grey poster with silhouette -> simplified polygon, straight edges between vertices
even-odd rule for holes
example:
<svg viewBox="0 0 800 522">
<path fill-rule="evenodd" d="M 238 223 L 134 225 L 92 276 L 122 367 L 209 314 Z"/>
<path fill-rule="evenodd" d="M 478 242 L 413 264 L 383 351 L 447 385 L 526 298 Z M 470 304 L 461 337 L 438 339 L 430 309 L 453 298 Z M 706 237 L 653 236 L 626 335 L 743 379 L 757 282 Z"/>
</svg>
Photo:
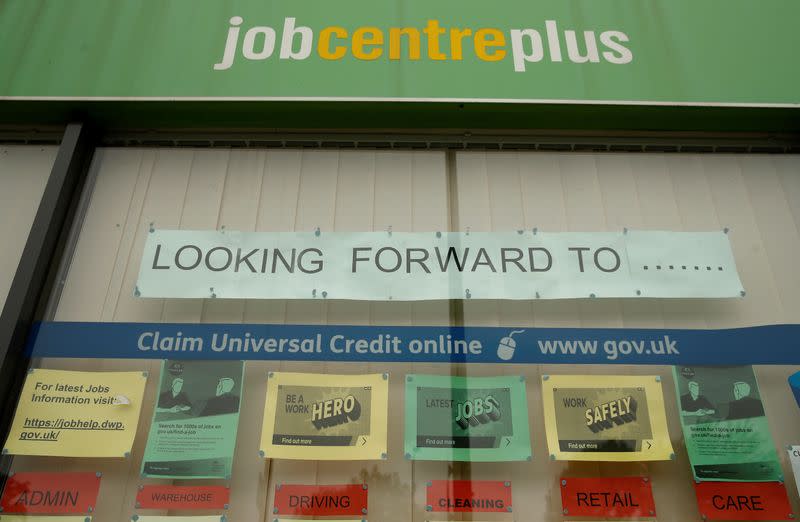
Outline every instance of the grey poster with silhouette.
<svg viewBox="0 0 800 522">
<path fill-rule="evenodd" d="M 244 365 L 244 361 L 190 361 L 164 360 L 162 364 L 161 379 L 141 470 L 142 476 L 165 478 L 230 478 L 239 417 Z"/>
<path fill-rule="evenodd" d="M 782 481 L 782 472 L 769 428 L 757 381 L 752 366 L 694 367 L 673 367 L 681 422 L 688 454 L 695 479 L 711 481 Z"/>
</svg>

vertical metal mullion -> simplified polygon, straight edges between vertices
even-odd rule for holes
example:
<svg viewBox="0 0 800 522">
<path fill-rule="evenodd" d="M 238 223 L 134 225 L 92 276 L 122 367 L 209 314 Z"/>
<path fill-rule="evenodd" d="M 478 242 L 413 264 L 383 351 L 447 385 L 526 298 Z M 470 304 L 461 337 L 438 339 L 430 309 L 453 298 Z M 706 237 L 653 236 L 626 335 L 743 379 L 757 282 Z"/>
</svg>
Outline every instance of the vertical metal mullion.
<svg viewBox="0 0 800 522">
<path fill-rule="evenodd" d="M 460 223 L 458 219 L 459 211 L 458 190 L 458 186 L 456 162 L 456 150 L 447 150 L 445 166 L 446 171 L 447 193 L 448 232 L 460 232 Z M 449 304 L 450 326 L 464 326 L 464 308 L 462 299 L 451 299 Z"/>
<path fill-rule="evenodd" d="M 43 193 L 4 306 L 0 318 L 0 437 L 4 441 L 8 434 L 28 363 L 29 354 L 25 350 L 27 341 L 36 320 L 40 318 L 55 278 L 55 269 L 66 242 L 67 235 L 77 206 L 77 197 L 84 183 L 95 148 L 95 137 L 83 123 L 71 123 L 66 126 L 60 146 Z M 4 455 L 0 461 L 0 473 L 6 478 L 12 459 Z"/>
<path fill-rule="evenodd" d="M 458 176 L 457 167 L 456 150 L 446 150 L 446 165 L 448 224 L 448 232 L 461 232 L 461 224 L 458 218 L 459 214 Z M 450 327 L 461 327 L 465 325 L 464 308 L 464 303 L 463 299 L 450 299 L 449 304 Z M 452 478 L 459 480 L 472 480 L 472 466 L 470 462 L 452 462 Z M 466 364 L 455 362 L 454 357 L 450 360 L 450 374 L 454 376 L 466 377 L 468 373 Z"/>
</svg>

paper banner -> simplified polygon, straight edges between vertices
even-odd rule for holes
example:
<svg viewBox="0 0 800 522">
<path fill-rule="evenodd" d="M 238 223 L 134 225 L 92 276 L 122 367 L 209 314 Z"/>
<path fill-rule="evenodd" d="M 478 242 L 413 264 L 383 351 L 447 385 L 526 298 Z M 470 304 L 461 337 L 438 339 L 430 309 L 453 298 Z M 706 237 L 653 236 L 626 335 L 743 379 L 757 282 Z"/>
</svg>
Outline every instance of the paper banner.
<svg viewBox="0 0 800 522">
<path fill-rule="evenodd" d="M 335 375 L 300 373 L 271 372 L 268 376 L 267 392 L 260 447 L 260 453 L 262 457 L 310 460 L 371 460 L 387 458 L 388 374 L 352 375 Z"/>
<path fill-rule="evenodd" d="M 3 513 L 45 514 L 90 513 L 96 504 L 101 478 L 99 473 L 87 472 L 43 473 L 35 472 L 21 472 L 11 474 L 5 484 L 0 504 Z"/>
<path fill-rule="evenodd" d="M 136 504 L 136 509 L 192 510 L 203 509 L 214 510 L 227 509 L 229 504 L 230 491 L 228 487 L 218 486 L 184 486 L 162 485 L 141 485 L 137 493 Z"/>
<path fill-rule="evenodd" d="M 92 522 L 92 517 L 87 515 L 55 516 L 52 517 L 35 515 L 0 515 L 0 522 Z"/>
<path fill-rule="evenodd" d="M 623 231 L 586 233 L 567 232 L 539 233 L 531 229 L 501 232 L 354 232 L 270 232 L 155 230 L 148 233 L 136 286 L 136 296 L 167 298 L 268 299 L 351 299 L 355 300 L 512 299 L 715 297 L 739 297 L 743 291 L 727 234 L 720 230 L 709 232 Z"/>
<path fill-rule="evenodd" d="M 784 484 L 776 482 L 702 482 L 695 484 L 695 491 L 697 498 L 699 512 L 704 520 L 728 520 L 743 521 L 766 520 L 774 521 L 795 520 Z"/>
<path fill-rule="evenodd" d="M 133 515 L 130 519 L 134 522 L 225 522 L 225 515 L 212 515 L 198 516 L 194 515 L 188 516 L 158 515 Z"/>
<path fill-rule="evenodd" d="M 27 376 L 4 451 L 11 454 L 74 457 L 126 457 L 130 452 L 136 432 L 147 376 L 146 372 L 88 372 L 39 369 L 32 369 Z"/>
<path fill-rule="evenodd" d="M 366 515 L 368 511 L 368 489 L 366 484 L 324 485 L 302 485 L 280 484 L 276 486 L 273 513 L 283 515 L 310 516 L 357 516 Z"/>
<path fill-rule="evenodd" d="M 142 476 L 164 478 L 221 478 L 226 479 L 230 477 L 236 441 L 244 367 L 244 361 L 188 361 L 164 360 L 162 364 L 160 385 L 141 469 Z"/>
<path fill-rule="evenodd" d="M 727 481 L 783 481 L 781 468 L 765 414 L 756 377 L 751 366 L 705 367 L 691 367 L 681 366 L 673 369 L 685 443 L 694 476 L 698 480 Z"/>
<path fill-rule="evenodd" d="M 552 459 L 583 461 L 648 461 L 670 459 L 674 452 L 668 434 L 660 377 L 654 376 L 581 375 L 544 375 L 542 381 L 545 424 L 549 451 Z"/>
<path fill-rule="evenodd" d="M 530 440 L 525 381 L 520 376 L 496 377 L 457 377 L 408 374 L 406 378 L 405 425 L 404 448 L 406 458 L 419 460 L 470 461 L 509 461 L 530 460 L 532 455 Z"/>
<path fill-rule="evenodd" d="M 559 480 L 562 502 L 562 512 L 566 515 L 577 517 L 595 516 L 615 518 L 628 518 L 651 517 L 656 514 L 650 481 L 647 477 L 593 477 L 589 478 L 565 477 Z"/>
<path fill-rule="evenodd" d="M 428 482 L 426 486 L 426 510 L 437 512 L 512 512 L 512 484 L 507 481 L 434 480 Z"/>
</svg>

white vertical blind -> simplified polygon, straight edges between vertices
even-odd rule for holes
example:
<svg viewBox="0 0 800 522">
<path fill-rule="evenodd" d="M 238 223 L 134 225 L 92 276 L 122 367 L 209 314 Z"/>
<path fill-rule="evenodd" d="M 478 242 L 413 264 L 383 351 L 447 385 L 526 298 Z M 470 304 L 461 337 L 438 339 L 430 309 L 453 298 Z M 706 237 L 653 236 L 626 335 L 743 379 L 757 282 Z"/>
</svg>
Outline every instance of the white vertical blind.
<svg viewBox="0 0 800 522">
<path fill-rule="evenodd" d="M 514 326 L 715 328 L 800 321 L 800 277 L 796 269 L 800 246 L 800 156 L 503 152 L 457 152 L 449 168 L 445 152 L 421 151 L 320 150 L 117 149 L 100 149 L 94 160 L 99 175 L 55 317 L 61 321 L 115 321 L 414 325 L 447 325 L 462 306 L 465 324 Z M 370 521 L 444 520 L 425 511 L 425 481 L 452 478 L 513 480 L 515 514 L 490 516 L 450 515 L 449 520 L 562 520 L 557 480 L 562 474 L 601 475 L 650 474 L 660 520 L 699 521 L 684 447 L 669 367 L 599 366 L 478 366 L 423 364 L 272 363 L 248 362 L 231 490 L 230 520 L 271 520 L 274 485 L 281 483 L 369 483 Z M 385 302 L 137 299 L 133 295 L 141 252 L 150 223 L 160 228 L 278 231 L 306 230 L 337 231 L 379 230 L 410 231 L 458 230 L 491 231 L 539 228 L 544 231 L 602 231 L 623 229 L 709 230 L 729 227 L 739 271 L 749 295 L 739 300 L 582 300 L 510 302 L 487 301 L 399 303 Z M 276 370 L 337 373 L 390 372 L 389 460 L 380 462 L 265 461 L 257 456 L 267 372 Z M 547 459 L 539 380 L 544 373 L 617 373 L 662 375 L 671 437 L 679 457 L 676 461 L 650 464 L 558 463 Z M 470 375 L 521 375 L 526 376 L 534 461 L 518 463 L 475 463 L 409 462 L 403 456 L 404 374 L 409 372 Z M 133 456 L 127 461 L 15 458 L 16 470 L 93 469 L 104 472 L 97 519 L 126 520 L 132 515 L 142 456 L 158 379 L 158 361 L 48 360 L 46 366 L 89 370 L 136 369 L 151 371 Z M 778 450 L 800 438 L 800 410 L 794 403 L 785 378 L 797 368 L 758 367 L 758 374 Z M 784 462 L 789 492 L 797 501 L 788 463 Z"/>
<path fill-rule="evenodd" d="M 470 301 L 464 303 L 466 324 L 544 327 L 614 327 L 720 328 L 800 321 L 800 282 L 797 269 L 800 205 L 800 156 L 494 152 L 458 152 L 455 173 L 458 206 L 454 221 L 461 230 L 497 231 L 521 228 L 548 231 L 606 231 L 626 228 L 691 231 L 729 229 L 738 269 L 749 295 L 744 299 L 720 300 L 656 299 L 544 301 L 531 303 Z M 525 520 L 561 520 L 560 497 L 556 479 L 562 475 L 587 476 L 651 475 L 659 520 L 699 521 L 686 453 L 683 444 L 670 367 L 553 365 L 525 368 L 504 366 L 505 373 L 522 372 L 529 380 L 528 398 L 535 459 L 530 465 L 507 464 L 497 467 L 472 464 L 472 471 L 476 478 L 514 478 L 515 506 L 523 511 Z M 543 373 L 654 374 L 662 376 L 671 438 L 678 454 L 677 461 L 651 464 L 563 463 L 548 461 L 538 381 Z M 796 491 L 783 448 L 800 437 L 800 413 L 785 379 L 798 367 L 759 366 L 756 370 L 772 432 L 783 463 L 790 495 L 796 499 Z M 493 368 L 468 366 L 467 374 L 484 375 L 498 372 Z"/>
</svg>

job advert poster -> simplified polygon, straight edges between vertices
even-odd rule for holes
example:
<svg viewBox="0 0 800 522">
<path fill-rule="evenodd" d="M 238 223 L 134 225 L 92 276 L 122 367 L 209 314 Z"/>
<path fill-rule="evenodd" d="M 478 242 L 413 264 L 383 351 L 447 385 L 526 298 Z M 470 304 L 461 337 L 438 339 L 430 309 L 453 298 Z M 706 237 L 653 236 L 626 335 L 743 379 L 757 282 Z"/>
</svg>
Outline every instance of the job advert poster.
<svg viewBox="0 0 800 522">
<path fill-rule="evenodd" d="M 544 375 L 542 379 L 542 387 L 546 434 L 551 458 L 558 460 L 597 461 L 649 461 L 670 459 L 673 451 L 668 433 L 660 378 L 656 376 L 584 375 Z"/>
<path fill-rule="evenodd" d="M 268 458 L 315 460 L 375 460 L 387 458 L 388 374 L 346 375 L 335 375 L 302 373 L 270 372 L 268 376 L 267 391 L 259 454 Z"/>
<path fill-rule="evenodd" d="M 160 383 L 141 470 L 142 476 L 166 478 L 229 478 L 231 473 L 239 416 L 244 370 L 244 361 L 202 361 L 166 360 L 162 362 Z"/>
<path fill-rule="evenodd" d="M 486 377 L 465 377 L 410 374 L 405 378 L 406 398 L 404 447 L 406 458 L 422 460 L 467 461 L 509 461 L 530 460 L 532 456 L 527 408 L 525 378 L 518 376 Z"/>
<path fill-rule="evenodd" d="M 695 367 L 681 366 L 673 368 L 681 420 L 685 442 L 694 475 L 697 480 L 722 481 L 782 481 L 782 472 L 769 428 L 755 375 L 752 366 Z"/>
<path fill-rule="evenodd" d="M 73 457 L 92 457 L 123 458 L 128 456 L 136 433 L 147 376 L 147 372 L 89 372 L 43 369 L 30 369 L 21 393 L 17 409 L 4 450 L 9 454 Z"/>
</svg>

